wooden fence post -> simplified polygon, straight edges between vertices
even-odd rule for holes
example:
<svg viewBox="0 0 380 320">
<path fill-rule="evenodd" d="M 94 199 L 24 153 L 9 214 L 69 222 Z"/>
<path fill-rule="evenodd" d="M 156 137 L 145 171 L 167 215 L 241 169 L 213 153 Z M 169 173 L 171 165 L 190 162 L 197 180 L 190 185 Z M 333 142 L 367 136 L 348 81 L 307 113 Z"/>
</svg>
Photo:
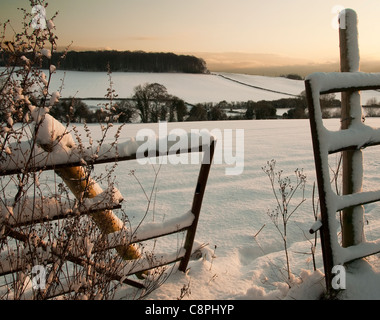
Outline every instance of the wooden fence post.
<svg viewBox="0 0 380 320">
<path fill-rule="evenodd" d="M 359 72 L 359 50 L 358 41 L 357 18 L 356 12 L 351 9 L 346 9 L 340 14 L 344 16 L 344 25 L 340 25 L 339 31 L 340 51 L 340 72 Z M 348 151 L 343 151 L 343 195 L 350 194 L 361 191 L 362 185 L 362 178 L 356 178 L 362 173 L 356 171 L 362 169 L 362 150 L 350 150 Z M 342 247 L 348 247 L 360 243 L 362 239 L 363 232 L 357 232 L 358 228 L 358 224 L 362 224 L 363 220 L 364 212 L 362 205 L 342 210 Z M 362 115 L 360 103 L 360 96 L 359 92 L 342 92 L 341 103 L 341 130 L 348 129 L 351 124 L 362 122 Z"/>
<path fill-rule="evenodd" d="M 178 269 L 183 272 L 185 272 L 190 258 L 199 219 L 200 212 L 210 169 L 213 158 L 216 140 L 212 140 L 210 145 L 207 149 L 205 146 L 205 151 L 203 156 L 203 160 L 199 174 L 195 192 L 194 194 L 191 212 L 195 215 L 193 223 L 189 228 L 187 232 L 184 247 L 186 251 L 184 257 L 181 261 Z"/>
</svg>

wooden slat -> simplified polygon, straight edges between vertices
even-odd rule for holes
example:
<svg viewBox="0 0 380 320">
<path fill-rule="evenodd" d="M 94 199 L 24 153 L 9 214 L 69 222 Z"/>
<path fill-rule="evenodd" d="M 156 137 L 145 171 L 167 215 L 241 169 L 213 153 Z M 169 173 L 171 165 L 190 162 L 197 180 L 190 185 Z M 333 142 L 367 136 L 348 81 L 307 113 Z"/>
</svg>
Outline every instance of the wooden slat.
<svg viewBox="0 0 380 320">
<path fill-rule="evenodd" d="M 343 264 L 348 263 L 352 261 L 370 256 L 376 254 L 380 253 L 380 238 L 379 240 L 372 242 L 364 242 L 345 248 L 340 248 L 346 253 L 344 254 L 345 258 L 344 261 L 340 262 Z"/>
<path fill-rule="evenodd" d="M 5 224 L 11 227 L 19 227 L 37 223 L 42 223 L 70 217 L 76 215 L 91 214 L 98 211 L 107 210 L 120 209 L 123 198 L 116 188 L 106 190 L 95 197 L 90 199 L 84 199 L 83 203 L 64 199 L 58 201 L 56 198 L 52 197 L 28 198 L 23 201 L 18 201 L 14 207 L 6 207 L 2 201 L 0 204 L 0 225 Z M 12 203 L 12 201 L 5 201 L 5 203 Z"/>
<path fill-rule="evenodd" d="M 111 233 L 107 235 L 108 244 L 107 248 L 110 249 L 115 247 L 119 245 L 131 244 L 145 241 L 158 238 L 188 230 L 188 228 L 192 226 L 195 216 L 190 211 L 181 217 L 176 217 L 162 223 L 147 223 L 142 225 L 135 230 L 131 230 L 127 229 Z"/>
<path fill-rule="evenodd" d="M 315 165 L 319 198 L 320 203 L 321 219 L 322 225 L 320 229 L 320 233 L 322 252 L 323 262 L 325 273 L 325 280 L 327 289 L 331 286 L 332 276 L 331 271 L 334 265 L 329 224 L 328 210 L 326 198 L 327 194 L 325 188 L 325 178 L 323 172 L 323 164 L 322 153 L 318 131 L 319 133 L 318 122 L 315 113 L 316 113 L 312 86 L 310 80 L 306 80 L 305 83 L 306 94 L 309 112 L 309 117 L 311 132 Z"/>
<path fill-rule="evenodd" d="M 134 260 L 126 261 L 120 271 L 119 275 L 122 279 L 122 277 L 145 271 L 170 264 L 181 260 L 182 261 L 185 255 L 186 250 L 182 248 L 178 251 L 173 252 L 169 254 L 157 254 L 153 253 L 152 256 L 139 258 Z"/>
<path fill-rule="evenodd" d="M 210 145 L 206 144 L 195 148 L 173 150 L 163 153 L 157 151 L 155 155 L 145 153 L 141 158 L 156 156 L 166 156 L 175 154 L 206 151 L 201 166 L 195 191 L 191 210 L 185 216 L 165 222 L 165 226 L 159 225 L 147 225 L 131 234 L 128 245 L 135 243 L 152 239 L 183 231 L 187 231 L 185 247 L 170 255 L 164 254 L 160 255 L 156 254 L 131 260 L 123 261 L 121 274 L 112 274 L 105 268 L 100 266 L 95 262 L 83 257 L 85 253 L 84 249 L 73 252 L 61 252 L 55 247 L 50 246 L 41 239 L 37 241 L 37 250 L 41 249 L 46 254 L 41 256 L 39 262 L 48 264 L 53 262 L 53 256 L 85 267 L 90 264 L 97 272 L 106 274 L 112 279 L 140 288 L 145 288 L 142 283 L 128 279 L 127 276 L 180 261 L 181 270 L 187 266 L 191 253 L 203 198 L 212 161 L 216 141 L 211 137 Z M 21 231 L 18 231 L 14 228 L 30 224 L 52 221 L 56 219 L 66 218 L 71 215 L 83 212 L 63 210 L 48 216 L 34 217 L 25 217 L 19 222 L 15 217 L 13 223 L 3 219 L 2 223 L 6 230 L 5 235 L 27 243 L 29 236 Z M 90 165 L 138 159 L 136 154 L 124 157 L 101 158 L 88 160 L 84 159 L 62 164 L 46 165 L 41 163 L 31 167 L 29 172 L 44 170 L 58 170 L 63 168 L 78 167 L 83 166 L 87 160 Z M 23 270 L 25 262 L 16 257 L 12 258 L 0 256 L 0 276 Z M 111 240 L 106 248 L 102 248 L 102 251 L 120 247 L 121 242 L 125 245 L 124 240 L 129 233 L 123 230 L 110 234 Z M 85 208 L 85 213 L 102 210 L 110 210 L 121 207 L 118 203 L 110 205 Z M 16 168 L 0 172 L 0 176 L 22 172 L 23 168 Z M 54 293 L 60 295 L 68 292 L 72 289 L 62 287 L 62 291 Z M 121 234 L 121 240 L 116 237 Z M 151 230 L 147 231 L 148 226 Z"/>
<path fill-rule="evenodd" d="M 380 145 L 380 142 L 378 141 L 374 142 L 369 142 L 359 146 L 360 145 L 352 145 L 336 148 L 329 150 L 329 152 L 328 152 L 330 155 L 333 154 L 345 151 L 352 151 L 357 150 L 364 149 L 368 147 L 376 146 Z"/>
<path fill-rule="evenodd" d="M 85 163 L 89 165 L 93 165 L 110 163 L 114 163 L 124 161 L 136 160 L 151 157 L 167 156 L 184 153 L 201 152 L 209 145 L 201 145 L 201 146 L 184 149 L 180 149 L 173 151 L 162 152 L 156 151 L 155 155 L 148 154 L 148 151 L 144 152 L 140 157 L 135 153 L 128 156 L 108 157 L 102 156 L 104 157 L 99 158 L 83 157 L 83 159 L 78 159 L 78 157 L 65 162 L 61 163 L 50 164 L 47 159 L 43 160 L 32 165 L 28 166 L 28 173 L 37 172 L 41 170 L 47 171 L 48 170 L 55 170 L 65 168 L 83 166 Z M 0 176 L 4 176 L 9 175 L 18 174 L 23 172 L 25 168 L 24 166 L 12 168 L 0 166 Z"/>
<path fill-rule="evenodd" d="M 359 86 L 351 86 L 340 88 L 338 87 L 320 91 L 320 94 L 339 93 L 342 92 L 350 92 L 361 91 L 374 90 L 378 90 L 380 89 L 380 85 L 361 85 Z"/>
<path fill-rule="evenodd" d="M 367 204 L 375 202 L 380 201 L 380 190 L 376 190 L 378 191 L 370 191 L 351 194 L 343 195 L 339 196 L 340 201 L 341 205 L 337 207 L 336 211 L 340 211 L 349 208 L 353 207 Z"/>
<path fill-rule="evenodd" d="M 92 214 L 100 210 L 114 210 L 123 208 L 121 205 L 114 205 L 110 206 L 110 205 L 105 204 L 100 206 L 78 209 L 69 211 L 61 211 L 56 214 L 47 216 L 42 215 L 42 216 L 35 215 L 21 221 L 18 221 L 17 218 L 12 218 L 11 220 L 3 221 L 2 224 L 6 224 L 12 227 L 21 227 L 30 225 L 34 224 L 45 223 L 50 222 L 75 216 L 87 215 Z"/>
<path fill-rule="evenodd" d="M 141 283 L 131 280 L 113 273 L 110 273 L 107 267 L 103 267 L 91 260 L 87 258 L 81 257 L 86 254 L 86 250 L 79 248 L 75 248 L 78 252 L 75 253 L 69 250 L 69 251 L 62 252 L 54 246 L 49 245 L 41 239 L 36 239 L 37 246 L 37 250 L 41 249 L 42 254 L 41 258 L 39 262 L 41 263 L 45 262 L 50 264 L 52 261 L 52 257 L 54 256 L 60 259 L 63 259 L 79 265 L 85 267 L 89 265 L 93 266 L 97 272 L 101 273 L 102 272 L 108 275 L 112 279 L 120 281 L 123 280 L 122 282 L 140 288 L 144 287 Z M 14 259 L 8 264 L 4 264 L 4 268 L 0 270 L 1 273 L 5 275 L 9 273 L 24 270 L 23 260 Z M 7 234 L 12 237 L 20 241 L 26 242 L 30 239 L 29 235 L 17 230 L 13 229 L 7 228 Z M 133 260 L 125 261 L 128 265 L 128 262 L 132 263 Z"/>
<path fill-rule="evenodd" d="M 194 194 L 192 206 L 191 211 L 195 217 L 192 225 L 188 230 L 186 237 L 184 246 L 186 253 L 179 266 L 179 270 L 186 273 L 187 266 L 190 259 L 192 249 L 195 237 L 197 227 L 198 223 L 204 195 L 206 187 L 210 169 L 214 154 L 216 140 L 213 140 L 210 147 L 206 150 L 200 170 L 197 183 Z"/>
<path fill-rule="evenodd" d="M 328 132 L 329 136 L 327 143 L 328 147 L 328 154 L 333 154 L 339 152 L 351 150 L 359 150 L 374 146 L 380 145 L 380 129 L 370 127 L 363 124 L 362 127 L 357 128 L 353 129 L 352 128 L 344 129 L 337 131 L 332 131 Z M 337 141 L 335 143 L 332 141 Z"/>
</svg>

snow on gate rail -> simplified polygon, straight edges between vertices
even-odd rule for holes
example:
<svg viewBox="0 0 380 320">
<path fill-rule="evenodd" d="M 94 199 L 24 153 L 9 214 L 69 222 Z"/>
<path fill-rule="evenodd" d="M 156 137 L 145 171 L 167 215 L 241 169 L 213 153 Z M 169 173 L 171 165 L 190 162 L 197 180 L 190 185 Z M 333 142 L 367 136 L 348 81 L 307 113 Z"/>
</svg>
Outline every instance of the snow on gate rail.
<svg viewBox="0 0 380 320">
<path fill-rule="evenodd" d="M 123 266 L 113 278 L 123 282 L 141 288 L 145 287 L 142 283 L 127 279 L 127 276 L 168 264 L 180 261 L 179 270 L 186 271 L 191 254 L 203 198 L 212 161 L 216 142 L 213 136 L 208 136 L 207 143 L 203 143 L 201 135 L 195 136 L 191 133 L 185 138 L 191 141 L 191 147 L 186 149 L 176 146 L 174 141 L 166 141 L 166 150 L 157 149 L 156 156 L 190 152 L 204 152 L 191 209 L 184 214 L 163 223 L 154 223 L 144 224 L 135 230 L 129 230 L 125 227 L 118 228 L 111 232 L 107 232 L 107 247 L 102 249 L 107 250 L 121 246 L 125 247 L 133 244 L 179 232 L 186 231 L 186 239 L 182 248 L 172 253 L 154 254 L 154 261 L 150 258 L 139 257 L 126 261 Z M 53 170 L 112 162 L 131 160 L 147 155 L 148 150 L 141 152 L 141 143 L 133 139 L 123 143 L 115 144 L 104 144 L 96 150 L 92 149 L 77 148 L 66 128 L 47 113 L 42 123 L 42 129 L 37 137 L 37 143 L 31 150 L 29 141 L 20 142 L 10 146 L 10 151 L 5 159 L 0 165 L 0 176 L 22 173 L 27 159 L 33 158 L 33 166 L 28 167 L 29 173 L 41 170 Z M 112 188 L 84 201 L 73 207 L 71 203 L 58 203 L 53 199 L 44 199 L 38 202 L 40 207 L 47 209 L 40 213 L 35 214 L 35 199 L 29 199 L 30 205 L 20 206 L 21 210 L 17 211 L 18 206 L 7 206 L 7 200 L 0 207 L 0 225 L 5 234 L 20 241 L 27 241 L 31 237 L 22 230 L 16 230 L 22 226 L 43 223 L 73 216 L 120 208 L 123 198 L 116 188 Z M 36 252 L 40 253 L 44 262 L 49 263 L 51 254 L 58 257 L 65 256 L 67 260 L 80 265 L 86 264 L 94 265 L 98 272 L 107 272 L 106 268 L 98 266 L 95 261 L 87 261 L 81 257 L 87 253 L 86 245 L 69 252 L 61 252 L 51 243 L 40 239 L 36 243 Z M 19 255 L 0 253 L 0 276 L 23 270 L 24 266 Z M 149 157 L 153 156 L 150 152 Z"/>
<path fill-rule="evenodd" d="M 358 72 L 344 72 L 340 73 L 315 73 L 308 76 L 305 82 L 310 118 L 310 123 L 313 143 L 314 155 L 320 202 L 321 220 L 317 228 L 321 233 L 321 240 L 327 289 L 331 287 L 332 278 L 331 273 L 334 266 L 339 265 L 380 252 L 380 239 L 370 242 L 365 240 L 353 245 L 344 247 L 339 244 L 338 231 L 341 222 L 336 218 L 336 212 L 348 208 L 363 205 L 369 203 L 380 201 L 380 188 L 377 190 L 364 192 L 361 190 L 351 194 L 339 195 L 334 191 L 330 183 L 331 179 L 328 155 L 349 150 L 360 150 L 367 147 L 375 146 L 380 144 L 380 128 L 374 128 L 367 125 L 362 121 L 362 114 L 359 94 L 352 95 L 352 121 L 348 128 L 337 131 L 330 131 L 324 126 L 320 102 L 320 94 L 336 92 L 357 92 L 361 90 L 367 90 L 380 89 L 380 74 L 373 74 Z M 357 185 L 362 185 L 363 173 L 363 168 L 355 168 L 357 173 L 353 178 L 357 180 Z M 355 229 L 361 229 L 362 225 L 354 225 Z"/>
</svg>

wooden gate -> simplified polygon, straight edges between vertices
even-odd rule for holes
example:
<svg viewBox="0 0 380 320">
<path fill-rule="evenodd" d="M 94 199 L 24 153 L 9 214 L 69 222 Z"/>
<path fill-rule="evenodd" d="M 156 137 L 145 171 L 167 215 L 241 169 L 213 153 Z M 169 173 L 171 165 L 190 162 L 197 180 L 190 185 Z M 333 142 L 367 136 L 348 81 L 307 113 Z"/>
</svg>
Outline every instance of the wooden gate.
<svg viewBox="0 0 380 320">
<path fill-rule="evenodd" d="M 333 277 L 333 268 L 338 265 L 343 265 L 355 260 L 380 252 L 380 239 L 369 243 L 366 239 L 364 232 L 364 204 L 380 201 L 380 185 L 378 190 L 364 192 L 362 188 L 363 184 L 363 148 L 380 145 L 380 129 L 365 125 L 360 98 L 360 90 L 380 90 L 380 74 L 359 72 L 359 53 L 357 23 L 356 13 L 351 9 L 345 9 L 340 14 L 339 28 L 341 73 L 317 73 L 310 75 L 306 78 L 305 85 L 309 114 L 320 203 L 321 219 L 310 232 L 320 231 L 322 251 L 327 292 L 330 296 L 336 294 L 332 285 Z M 323 121 L 319 95 L 342 92 L 341 127 L 339 131 L 331 131 L 326 128 Z M 331 183 L 337 177 L 330 177 L 329 155 L 341 152 L 343 161 L 342 180 L 342 196 L 333 190 Z M 341 232 L 341 241 L 337 236 Z"/>
<path fill-rule="evenodd" d="M 357 259 L 380 252 L 380 239 L 374 242 L 360 241 L 354 245 L 347 247 L 341 246 L 338 237 L 338 230 L 341 226 L 340 219 L 336 217 L 336 213 L 347 208 L 359 207 L 368 203 L 380 201 L 380 190 L 363 192 L 359 190 L 351 194 L 337 195 L 331 184 L 332 179 L 328 160 L 328 156 L 336 153 L 351 150 L 359 151 L 364 148 L 380 144 L 380 129 L 371 127 L 362 122 L 361 104 L 352 104 L 357 110 L 352 110 L 352 114 L 356 115 L 351 124 L 347 129 L 336 131 L 330 131 L 324 126 L 320 103 L 320 94 L 339 92 L 357 92 L 361 90 L 380 90 L 380 74 L 350 73 L 317 73 L 309 76 L 305 83 L 309 112 L 314 155 L 321 211 L 321 221 L 320 232 L 327 291 L 332 292 L 332 268 L 336 265 L 342 265 L 351 261 Z M 360 229 L 363 225 L 355 225 Z M 357 171 L 363 171 L 361 166 Z"/>
<path fill-rule="evenodd" d="M 114 188 L 100 192 L 93 193 L 86 191 L 85 199 L 76 204 L 60 202 L 58 207 L 50 202 L 55 199 L 42 198 L 37 200 L 31 199 L 33 206 L 29 207 L 24 203 L 25 208 L 17 210 L 17 203 L 14 208 L 7 207 L 4 199 L 0 208 L 0 239 L 6 237 L 27 243 L 32 246 L 31 251 L 39 255 L 38 261 L 45 266 L 52 262 L 50 258 L 64 259 L 82 267 L 93 267 L 97 273 L 109 276 L 110 281 L 114 280 L 143 289 L 146 285 L 138 279 L 130 279 L 130 275 L 141 275 L 148 270 L 174 263 L 179 261 L 179 270 L 186 271 L 192 250 L 203 199 L 215 149 L 216 140 L 210 135 L 210 140 L 196 146 L 186 149 L 172 148 L 163 152 L 157 151 L 154 156 L 159 156 L 191 152 L 200 152 L 204 153 L 193 197 L 192 205 L 189 211 L 162 223 L 151 223 L 143 224 L 137 229 L 133 231 L 128 228 L 122 222 L 111 210 L 121 209 L 122 195 Z M 106 239 L 106 247 L 90 249 L 84 238 L 82 247 L 62 249 L 57 247 L 55 243 L 32 234 L 28 234 L 28 225 L 44 224 L 61 219 L 65 219 L 82 215 L 91 216 Z M 90 157 L 73 155 L 67 159 L 55 159 L 49 156 L 49 152 L 37 155 L 28 168 L 31 173 L 43 170 L 54 170 L 70 188 L 76 197 L 88 187 L 90 177 L 80 176 L 84 164 L 96 165 L 103 163 L 112 163 L 138 159 L 142 157 L 153 156 L 147 151 L 142 153 L 130 152 L 116 156 Z M 148 240 L 162 237 L 179 232 L 186 232 L 186 238 L 183 246 L 170 253 L 157 254 L 153 257 L 140 256 L 136 245 Z M 31 265 L 22 260 L 26 257 L 15 248 L 13 252 L 0 251 L 0 286 L 2 277 L 18 273 L 30 273 Z M 118 254 L 125 260 L 116 272 L 110 273 L 106 265 L 102 265 L 90 257 L 92 252 L 116 249 Z M 23 174 L 23 164 L 17 159 L 8 159 L 8 162 L 0 163 L 0 176 Z M 78 289 L 71 286 L 63 287 L 59 290 L 54 290 L 54 295 L 49 295 L 43 290 L 38 293 L 39 298 L 47 299 L 70 292 Z M 126 146 L 120 144 L 109 147 L 120 150 Z M 36 295 L 32 292 L 30 297 L 24 294 L 24 298 L 30 298 Z"/>
</svg>

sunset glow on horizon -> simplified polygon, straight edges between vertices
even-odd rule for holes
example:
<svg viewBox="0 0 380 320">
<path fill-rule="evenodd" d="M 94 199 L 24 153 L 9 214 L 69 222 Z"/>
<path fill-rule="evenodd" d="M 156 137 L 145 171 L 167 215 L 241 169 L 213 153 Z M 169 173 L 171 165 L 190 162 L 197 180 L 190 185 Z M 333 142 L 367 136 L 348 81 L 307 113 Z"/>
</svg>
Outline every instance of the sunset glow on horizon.
<svg viewBox="0 0 380 320">
<path fill-rule="evenodd" d="M 380 31 L 380 1 L 374 0 L 357 1 L 349 0 L 324 0 L 320 1 L 298 0 L 269 0 L 264 2 L 256 0 L 194 0 L 190 1 L 172 0 L 112 0 L 108 1 L 96 0 L 64 1 L 50 0 L 47 9 L 47 18 L 60 11 L 54 22 L 57 28 L 58 44 L 62 48 L 73 42 L 72 48 L 94 50 L 101 49 L 158 52 L 169 52 L 193 54 L 205 59 L 209 67 L 236 70 L 257 70 L 271 67 L 323 65 L 333 69 L 339 58 L 338 30 L 334 26 L 339 8 L 352 8 L 357 12 L 359 21 L 358 27 L 361 59 L 365 67 L 369 62 L 380 60 L 380 42 L 375 35 Z M 10 19 L 15 30 L 22 25 L 22 14 L 17 7 L 30 8 L 28 0 L 2 0 L 0 6 L 0 23 Z"/>
</svg>

